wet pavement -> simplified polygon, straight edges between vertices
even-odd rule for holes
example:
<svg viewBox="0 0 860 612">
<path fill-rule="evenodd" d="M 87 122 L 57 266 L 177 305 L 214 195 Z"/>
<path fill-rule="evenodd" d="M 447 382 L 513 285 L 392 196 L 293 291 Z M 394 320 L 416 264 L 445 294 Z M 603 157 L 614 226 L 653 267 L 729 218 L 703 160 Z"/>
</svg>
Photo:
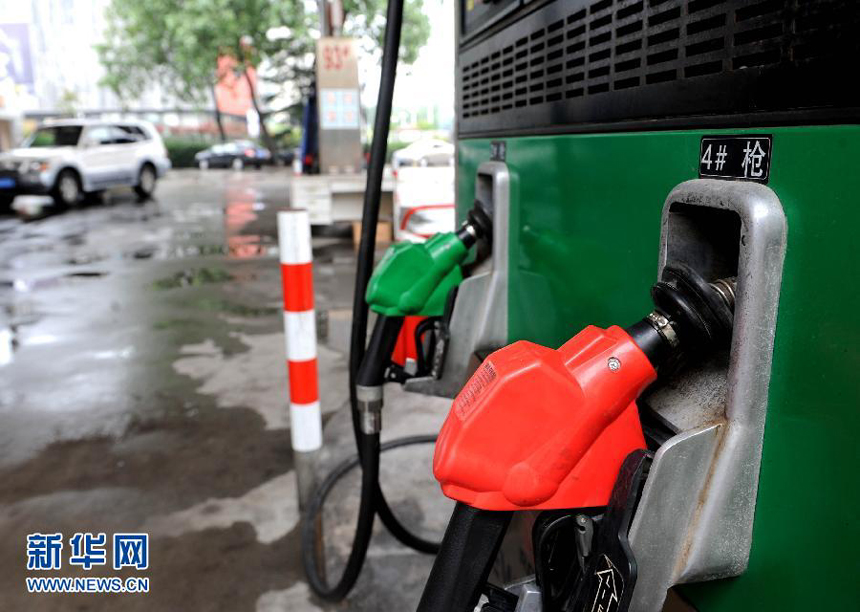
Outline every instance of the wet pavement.
<svg viewBox="0 0 860 612">
<path fill-rule="evenodd" d="M 289 205 L 287 171 L 243 172 L 175 171 L 159 185 L 156 200 L 138 204 L 130 192 L 113 192 L 100 201 L 58 215 L 28 202 L 29 220 L 0 216 L 0 542 L 0 610 L 223 610 L 228 611 L 413 610 L 432 560 L 403 548 L 378 526 L 360 583 L 348 602 L 330 606 L 312 598 L 304 582 L 299 559 L 298 513 L 291 456 L 275 218 L 277 210 Z M 148 594 L 31 595 L 26 592 L 26 536 L 33 532 L 62 532 L 68 540 L 75 532 L 139 532 L 151 533 Z M 321 342 L 319 349 L 321 402 L 326 423 L 322 473 L 353 451 L 346 402 L 346 351 L 355 254 L 348 238 L 314 237 L 315 283 Z M 451 509 L 431 478 L 429 446 L 396 450 L 383 458 L 383 486 L 396 513 L 422 534 L 439 538 Z M 436 432 L 449 404 L 388 389 L 385 438 Z M 334 490 L 324 523 L 331 572 L 337 573 L 351 539 L 359 476 L 353 473 Z M 135 575 L 134 571 L 64 567 L 55 576 Z"/>
</svg>

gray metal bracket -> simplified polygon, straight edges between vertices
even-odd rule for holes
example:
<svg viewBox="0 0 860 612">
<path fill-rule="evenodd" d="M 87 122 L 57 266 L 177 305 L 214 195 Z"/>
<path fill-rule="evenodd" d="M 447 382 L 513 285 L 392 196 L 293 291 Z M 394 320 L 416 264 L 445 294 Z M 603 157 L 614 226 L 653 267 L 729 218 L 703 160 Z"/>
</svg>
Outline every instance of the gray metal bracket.
<svg viewBox="0 0 860 612">
<path fill-rule="evenodd" d="M 493 235 L 492 254 L 473 271 L 460 285 L 451 319 L 449 345 L 441 379 L 424 377 L 408 380 L 404 386 L 407 391 L 453 398 L 460 390 L 479 364 L 476 353 L 487 353 L 502 347 L 508 342 L 508 286 L 510 207 L 510 181 L 508 168 L 504 162 L 490 161 L 479 165 L 476 178 L 476 197 L 492 205 L 493 213 Z"/>
<path fill-rule="evenodd" d="M 678 209 L 702 207 L 734 212 L 740 219 L 735 319 L 730 353 L 690 373 L 681 383 L 648 397 L 649 404 L 677 433 L 658 449 L 628 536 L 639 567 L 630 612 L 660 612 L 668 589 L 674 585 L 736 576 L 746 570 L 749 558 L 766 413 L 773 347 L 787 231 L 785 215 L 779 199 L 769 187 L 753 183 L 697 179 L 679 184 L 669 195 L 663 207 L 660 260 L 660 273 L 665 265 L 682 261 L 700 269 L 721 264 L 697 245 L 696 228 L 686 223 Z"/>
</svg>

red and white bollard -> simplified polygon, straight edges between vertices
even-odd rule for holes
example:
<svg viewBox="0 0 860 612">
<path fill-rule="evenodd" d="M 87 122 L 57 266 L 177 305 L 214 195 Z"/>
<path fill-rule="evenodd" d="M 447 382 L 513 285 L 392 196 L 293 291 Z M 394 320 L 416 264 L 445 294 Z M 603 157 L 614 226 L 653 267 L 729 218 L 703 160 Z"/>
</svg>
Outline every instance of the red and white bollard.
<svg viewBox="0 0 860 612">
<path fill-rule="evenodd" d="M 291 440 L 294 454 L 300 506 L 304 507 L 315 487 L 315 458 L 322 444 L 322 432 L 317 365 L 316 321 L 314 306 L 311 239 L 309 218 L 307 210 L 289 210 L 278 212 L 279 247 L 284 305 L 284 320 L 289 381 Z"/>
</svg>

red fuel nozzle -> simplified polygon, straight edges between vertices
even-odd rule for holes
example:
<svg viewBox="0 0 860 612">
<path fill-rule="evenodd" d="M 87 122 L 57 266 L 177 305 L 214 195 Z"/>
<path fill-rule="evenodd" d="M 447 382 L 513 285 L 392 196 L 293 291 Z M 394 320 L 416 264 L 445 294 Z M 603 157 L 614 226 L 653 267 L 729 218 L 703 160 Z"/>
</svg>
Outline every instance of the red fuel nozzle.
<svg viewBox="0 0 860 612">
<path fill-rule="evenodd" d="M 657 367 L 674 368 L 707 351 L 725 347 L 731 339 L 736 282 L 731 278 L 708 283 L 690 267 L 679 265 L 665 268 L 660 282 L 652 290 L 656 310 L 626 330 L 614 326 L 604 330 L 590 325 L 557 350 L 521 341 L 490 354 L 457 397 L 438 437 L 433 468 L 445 494 L 458 502 L 418 607 L 419 612 L 469 612 L 474 608 L 505 533 L 512 510 L 592 509 L 608 505 L 625 457 L 646 446 L 635 401 L 645 388 L 657 378 Z"/>
<path fill-rule="evenodd" d="M 434 472 L 446 496 L 483 510 L 559 509 L 604 506 L 608 501 L 621 464 L 630 452 L 645 447 L 635 399 L 657 376 L 656 367 L 668 363 L 672 368 L 691 356 L 728 345 L 732 331 L 735 282 L 733 278 L 707 283 L 694 269 L 684 265 L 667 266 L 652 292 L 656 310 L 628 329 L 588 327 L 555 351 L 523 340 L 490 354 L 457 397 L 439 436 L 434 459 Z"/>
<path fill-rule="evenodd" d="M 484 510 L 562 509 L 606 506 L 621 464 L 628 453 L 645 446 L 635 400 L 646 386 L 656 379 L 657 373 L 645 354 L 622 328 L 613 326 L 605 330 L 590 325 L 556 351 L 522 340 L 491 354 L 458 395 L 438 438 L 434 460 L 434 472 L 446 496 Z"/>
</svg>

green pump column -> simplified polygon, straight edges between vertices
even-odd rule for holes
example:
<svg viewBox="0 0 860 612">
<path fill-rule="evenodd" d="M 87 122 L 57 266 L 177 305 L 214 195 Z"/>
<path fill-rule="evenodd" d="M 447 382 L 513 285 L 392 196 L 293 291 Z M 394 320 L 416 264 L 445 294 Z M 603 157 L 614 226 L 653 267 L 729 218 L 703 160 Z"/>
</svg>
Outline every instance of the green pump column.
<svg viewBox="0 0 860 612">
<path fill-rule="evenodd" d="M 661 207 L 672 187 L 697 176 L 696 167 L 702 136 L 771 133 L 774 154 L 768 186 L 781 198 L 787 220 L 788 238 L 770 384 L 769 402 L 749 568 L 739 577 L 677 588 L 701 612 L 851 609 L 857 604 L 851 586 L 856 580 L 858 530 L 856 517 L 860 488 L 845 478 L 844 468 L 856 464 L 856 432 L 860 430 L 860 387 L 857 383 L 858 358 L 850 349 L 860 344 L 860 292 L 846 290 L 846 280 L 857 267 L 856 227 L 860 224 L 858 160 L 860 156 L 860 128 L 857 124 L 623 133 L 526 136 L 506 139 L 507 162 L 512 178 L 510 221 L 509 342 L 523 339 L 556 347 L 569 337 L 571 328 L 635 319 L 637 311 L 648 307 L 648 289 L 657 268 Z M 458 197 L 463 215 L 475 191 L 476 169 L 490 157 L 492 139 L 473 139 L 458 142 Z M 819 508 L 827 528 L 816 528 L 800 520 L 803 509 Z"/>
</svg>

